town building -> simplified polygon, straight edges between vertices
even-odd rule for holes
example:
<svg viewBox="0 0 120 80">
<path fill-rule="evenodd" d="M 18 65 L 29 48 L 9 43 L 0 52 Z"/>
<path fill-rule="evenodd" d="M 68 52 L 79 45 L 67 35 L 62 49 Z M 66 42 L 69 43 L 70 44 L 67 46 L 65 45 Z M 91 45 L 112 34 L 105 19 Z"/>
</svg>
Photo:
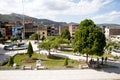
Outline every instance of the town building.
<svg viewBox="0 0 120 80">
<path fill-rule="evenodd" d="M 54 26 L 54 24 L 50 25 L 47 25 L 47 36 L 59 36 L 59 28 Z"/>
<path fill-rule="evenodd" d="M 38 26 L 37 32 L 40 36 L 40 38 L 41 40 L 44 36 L 46 39 L 47 35 L 47 27 L 43 25 L 39 25 L 41 26 Z"/>
<path fill-rule="evenodd" d="M 74 38 L 76 30 L 77 31 L 79 27 L 79 25 L 77 24 L 75 25 L 69 25 L 69 31 L 72 38 Z"/>
<path fill-rule="evenodd" d="M 3 36 L 7 35 L 4 33 L 6 33 L 5 28 L 0 28 L 0 34 Z"/>
<path fill-rule="evenodd" d="M 119 37 L 120 35 L 120 26 L 111 26 L 113 27 L 109 26 L 106 26 L 105 29 L 105 34 L 106 40 L 112 40 L 110 39 L 117 41 L 120 39 Z"/>
<path fill-rule="evenodd" d="M 22 39 L 22 35 L 23 27 L 21 26 L 12 26 L 12 36 L 19 38 L 17 39 Z"/>
<path fill-rule="evenodd" d="M 4 36 L 8 39 L 10 39 L 12 35 L 12 28 L 13 24 L 9 23 L 5 23 L 4 25 L 5 31 L 6 36 Z"/>
<path fill-rule="evenodd" d="M 69 30 L 69 25 L 67 24 L 61 24 L 63 25 L 59 26 L 59 35 L 61 35 L 61 32 L 66 29 Z"/>
<path fill-rule="evenodd" d="M 37 25 L 33 23 L 34 22 L 30 20 L 26 20 L 24 24 L 23 30 L 24 34 L 24 36 L 27 40 L 28 39 L 30 35 L 35 34 L 33 33 L 37 32 Z"/>
</svg>

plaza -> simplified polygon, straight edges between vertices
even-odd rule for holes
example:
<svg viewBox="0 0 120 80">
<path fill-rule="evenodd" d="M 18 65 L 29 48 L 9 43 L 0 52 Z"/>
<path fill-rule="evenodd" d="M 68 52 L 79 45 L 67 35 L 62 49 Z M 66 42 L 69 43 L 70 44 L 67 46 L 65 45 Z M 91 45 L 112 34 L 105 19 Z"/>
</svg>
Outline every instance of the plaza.
<svg viewBox="0 0 120 80">
<path fill-rule="evenodd" d="M 51 70 L 3 70 L 5 71 L 1 70 L 0 73 L 0 79 L 3 80 L 29 80 L 27 79 L 32 80 L 114 80 L 118 79 L 119 80 L 120 78 L 120 63 L 118 62 L 112 61 L 108 61 L 108 63 L 106 64 L 114 65 L 118 67 L 119 68 L 114 68 L 92 69 L 71 69 L 63 70 L 65 69 L 59 70 L 53 70 L 55 69 Z M 59 56 L 66 56 L 70 58 L 70 59 L 79 60 L 85 60 L 85 57 L 81 56 L 70 55 L 68 54 L 64 54 L 60 52 L 51 52 L 51 54 L 55 54 Z M 24 53 L 26 52 L 26 50 L 22 50 L 12 51 L 13 52 L 9 51 L 4 51 L 2 48 L 3 46 L 1 45 L 1 52 L 4 52 L 2 53 L 10 56 L 14 56 L 15 54 Z M 34 41 L 31 41 L 32 44 L 34 48 L 33 48 L 36 53 L 39 53 L 38 47 L 37 49 L 37 44 L 34 43 Z M 41 54 L 48 53 L 44 50 L 43 50 L 41 51 L 40 52 Z"/>
<path fill-rule="evenodd" d="M 114 71 L 112 72 L 103 71 L 99 71 L 90 69 L 84 69 L 82 70 L 10 70 L 0 71 L 0 79 L 3 80 L 119 80 L 120 78 L 120 72 L 120 71 L 116 70 L 117 71 L 119 72 L 119 73 L 118 73 L 113 72 L 116 71 L 113 69 Z"/>
</svg>

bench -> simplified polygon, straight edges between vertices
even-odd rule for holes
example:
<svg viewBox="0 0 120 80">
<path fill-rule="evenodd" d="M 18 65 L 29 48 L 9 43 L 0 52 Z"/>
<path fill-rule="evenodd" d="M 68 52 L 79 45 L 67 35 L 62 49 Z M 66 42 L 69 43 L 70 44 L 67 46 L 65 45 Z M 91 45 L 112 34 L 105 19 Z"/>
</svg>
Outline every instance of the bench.
<svg viewBox="0 0 120 80">
<path fill-rule="evenodd" d="M 88 69 L 90 67 L 86 64 L 82 64 L 78 66 L 80 67 L 78 68 L 83 69 Z"/>
<path fill-rule="evenodd" d="M 32 66 L 23 66 L 23 68 L 21 69 L 26 70 L 32 70 Z"/>
<path fill-rule="evenodd" d="M 43 66 L 37 66 L 37 70 L 42 70 L 46 68 Z"/>
</svg>

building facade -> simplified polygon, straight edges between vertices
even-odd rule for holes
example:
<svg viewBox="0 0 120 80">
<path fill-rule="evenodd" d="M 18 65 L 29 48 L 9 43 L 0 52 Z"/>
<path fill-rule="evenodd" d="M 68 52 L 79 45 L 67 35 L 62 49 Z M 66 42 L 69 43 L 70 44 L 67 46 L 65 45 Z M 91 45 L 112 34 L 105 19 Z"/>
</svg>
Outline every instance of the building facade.
<svg viewBox="0 0 120 80">
<path fill-rule="evenodd" d="M 61 32 L 66 29 L 69 30 L 69 25 L 68 24 L 64 24 L 60 26 L 59 27 L 59 35 L 61 35 Z"/>
<path fill-rule="evenodd" d="M 117 35 L 119 38 L 120 34 L 120 26 L 108 27 L 110 26 L 107 27 L 106 25 L 105 30 L 105 36 L 107 40 L 111 40 L 112 38 L 112 40 L 117 38 Z"/>
<path fill-rule="evenodd" d="M 22 33 L 23 27 L 21 26 L 13 26 L 12 29 L 12 36 L 19 38 L 17 39 L 22 39 Z"/>
<path fill-rule="evenodd" d="M 6 33 L 5 28 L 0 28 L 0 33 L 2 36 L 6 36 Z"/>
<path fill-rule="evenodd" d="M 44 36 L 46 39 L 47 35 L 47 27 L 43 26 L 45 25 L 42 25 L 38 26 L 37 32 L 40 36 L 40 38 L 41 40 Z"/>
<path fill-rule="evenodd" d="M 35 34 L 33 33 L 37 32 L 37 25 L 34 24 L 31 20 L 27 20 L 27 22 L 26 20 L 23 28 L 25 38 L 28 39 L 30 35 Z"/>
<path fill-rule="evenodd" d="M 69 31 L 72 38 L 74 38 L 75 34 L 76 30 L 77 31 L 79 27 L 79 25 L 69 25 Z"/>
<path fill-rule="evenodd" d="M 10 39 L 12 35 L 12 28 L 13 24 L 7 23 L 8 24 L 4 24 L 5 32 L 6 36 L 4 36 L 8 39 Z"/>
</svg>

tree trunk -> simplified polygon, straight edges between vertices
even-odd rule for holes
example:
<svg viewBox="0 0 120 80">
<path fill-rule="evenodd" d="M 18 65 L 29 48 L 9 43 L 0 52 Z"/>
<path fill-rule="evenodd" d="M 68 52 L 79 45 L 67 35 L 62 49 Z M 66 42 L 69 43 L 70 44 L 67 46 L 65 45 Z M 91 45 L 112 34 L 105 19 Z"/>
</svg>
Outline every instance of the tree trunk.
<svg viewBox="0 0 120 80">
<path fill-rule="evenodd" d="M 49 49 L 49 54 L 47 55 L 51 55 L 51 54 Z"/>
<path fill-rule="evenodd" d="M 47 58 L 51 58 L 52 55 L 51 54 L 49 49 L 48 53 Z"/>
<path fill-rule="evenodd" d="M 88 63 L 88 54 L 86 54 L 86 63 Z"/>
</svg>

